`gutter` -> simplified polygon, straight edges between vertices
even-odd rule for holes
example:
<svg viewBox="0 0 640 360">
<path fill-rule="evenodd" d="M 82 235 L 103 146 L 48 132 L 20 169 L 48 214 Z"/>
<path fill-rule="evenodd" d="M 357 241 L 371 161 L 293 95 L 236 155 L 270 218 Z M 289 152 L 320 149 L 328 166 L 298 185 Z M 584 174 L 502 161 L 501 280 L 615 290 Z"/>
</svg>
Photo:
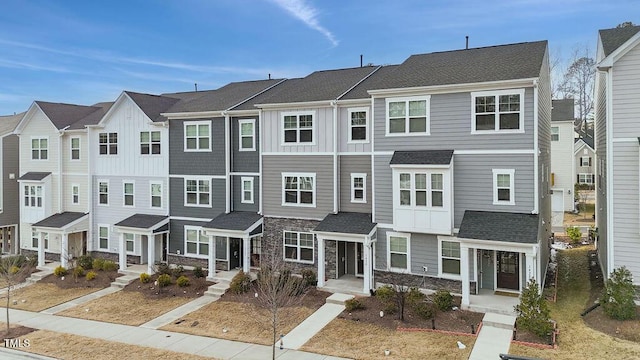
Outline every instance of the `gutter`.
<svg viewBox="0 0 640 360">
<path fill-rule="evenodd" d="M 534 113 L 533 115 L 534 119 L 534 186 L 534 206 L 532 214 L 539 214 L 540 199 L 539 194 L 540 181 L 539 166 L 539 158 L 540 154 L 539 143 L 539 118 L 538 120 L 539 112 L 538 108 L 539 106 L 539 88 L 538 79 L 533 79 Z"/>
<path fill-rule="evenodd" d="M 339 191 L 338 187 L 339 183 L 339 176 L 338 153 L 338 141 L 339 143 L 338 134 L 338 115 L 337 100 L 330 102 L 333 109 L 333 213 L 337 215 L 339 208 Z"/>
</svg>

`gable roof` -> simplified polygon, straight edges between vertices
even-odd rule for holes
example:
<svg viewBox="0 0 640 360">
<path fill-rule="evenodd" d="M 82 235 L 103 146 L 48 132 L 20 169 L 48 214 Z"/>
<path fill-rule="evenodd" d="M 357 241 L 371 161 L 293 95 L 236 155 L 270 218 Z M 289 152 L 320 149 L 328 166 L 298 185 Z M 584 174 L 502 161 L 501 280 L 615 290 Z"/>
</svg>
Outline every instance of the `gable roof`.
<svg viewBox="0 0 640 360">
<path fill-rule="evenodd" d="M 594 148 L 595 150 L 594 143 L 594 130 L 592 129 L 587 129 L 586 131 L 581 129 L 575 130 L 578 134 L 578 138 L 575 139 L 574 143 L 577 143 L 576 144 L 581 140 L 593 150 Z"/>
<path fill-rule="evenodd" d="M 23 112 L 18 114 L 12 115 L 0 116 L 0 136 L 13 132 L 25 114 L 27 112 Z"/>
<path fill-rule="evenodd" d="M 372 222 L 370 213 L 339 212 L 336 214 L 329 214 L 318 224 L 314 230 L 316 232 L 328 232 L 337 233 L 369 235 L 376 226 L 376 223 Z"/>
<path fill-rule="evenodd" d="M 92 107 L 97 107 L 98 109 L 76 122 L 70 125 L 69 128 L 71 130 L 80 129 L 84 129 L 86 125 L 94 125 L 100 122 L 102 118 L 108 111 L 115 102 L 103 102 L 92 105 Z"/>
<path fill-rule="evenodd" d="M 459 238 L 486 240 L 535 244 L 539 241 L 537 238 L 538 234 L 539 218 L 537 214 L 514 213 L 506 212 L 474 211 L 466 210 L 463 217 L 458 234 Z"/>
<path fill-rule="evenodd" d="M 57 213 L 46 218 L 40 221 L 33 224 L 32 226 L 37 227 L 43 227 L 60 229 L 70 224 L 83 218 L 84 217 L 88 217 L 88 213 L 76 212 L 64 212 L 62 213 Z"/>
<path fill-rule="evenodd" d="M 607 57 L 637 33 L 640 31 L 640 26 L 627 26 L 627 27 L 607 29 L 603 29 L 599 30 L 599 34 L 603 48 L 604 56 Z"/>
<path fill-rule="evenodd" d="M 552 121 L 572 121 L 575 119 L 574 110 L 575 105 L 574 104 L 574 99 L 556 99 L 552 101 Z"/>
<path fill-rule="evenodd" d="M 262 219 L 262 216 L 254 212 L 234 211 L 233 212 L 221 214 L 202 227 L 209 229 L 228 230 L 237 231 L 245 231 L 250 230 L 250 228 Z"/>
<path fill-rule="evenodd" d="M 365 99 L 369 99 L 370 97 L 368 90 L 380 89 L 385 80 L 399 65 L 385 65 L 380 67 L 363 81 L 356 86 L 343 96 L 339 100 Z"/>
<path fill-rule="evenodd" d="M 92 113 L 103 110 L 103 108 L 99 106 L 89 106 L 60 103 L 55 103 L 40 101 L 35 101 L 35 103 L 43 112 L 57 129 L 60 130 L 70 127 L 75 123 L 80 121 L 92 114 Z"/>
<path fill-rule="evenodd" d="M 166 121 L 166 118 L 160 114 L 164 112 L 179 101 L 179 99 L 172 97 L 139 93 L 128 91 L 125 92 L 145 114 L 152 122 L 159 122 Z"/>
</svg>

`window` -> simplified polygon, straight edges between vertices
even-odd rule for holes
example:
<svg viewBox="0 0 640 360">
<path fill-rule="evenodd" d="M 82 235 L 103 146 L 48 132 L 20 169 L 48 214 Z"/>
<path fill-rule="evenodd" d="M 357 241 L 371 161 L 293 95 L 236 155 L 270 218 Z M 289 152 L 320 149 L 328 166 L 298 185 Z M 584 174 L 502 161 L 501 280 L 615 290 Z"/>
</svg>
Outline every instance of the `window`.
<svg viewBox="0 0 640 360">
<path fill-rule="evenodd" d="M 594 174 L 586 173 L 579 173 L 578 176 L 578 183 L 581 184 L 587 184 L 591 185 L 594 183 L 594 179 L 595 175 Z"/>
<path fill-rule="evenodd" d="M 580 166 L 583 167 L 590 167 L 591 165 L 591 157 L 587 156 L 582 156 L 580 159 Z"/>
<path fill-rule="evenodd" d="M 366 174 L 362 173 L 351 173 L 351 203 L 366 203 Z"/>
<path fill-rule="evenodd" d="M 254 202 L 254 179 L 251 177 L 243 177 L 241 178 L 242 186 L 242 197 L 241 202 L 244 203 L 253 204 Z"/>
<path fill-rule="evenodd" d="M 209 239 L 200 228 L 185 227 L 186 254 L 204 256 L 208 256 L 209 248 Z"/>
<path fill-rule="evenodd" d="M 283 173 L 283 196 L 282 203 L 283 205 L 304 206 L 315 206 L 315 173 L 297 174 L 293 174 Z"/>
<path fill-rule="evenodd" d="M 125 244 L 126 252 L 130 253 L 134 253 L 135 251 L 135 243 L 134 238 L 135 240 L 135 235 L 131 233 L 124 233 Z"/>
<path fill-rule="evenodd" d="M 80 138 L 78 137 L 74 137 L 72 138 L 71 139 L 71 160 L 79 160 L 80 158 Z"/>
<path fill-rule="evenodd" d="M 402 135 L 412 134 L 421 135 L 429 135 L 429 105 L 430 97 L 428 97 L 396 99 L 387 99 L 386 105 L 387 109 L 387 135 L 391 135 L 395 134 Z"/>
<path fill-rule="evenodd" d="M 391 270 L 400 271 L 410 271 L 409 244 L 409 235 L 397 233 L 388 233 L 387 238 L 388 242 L 387 244 L 388 252 L 387 256 L 388 266 Z"/>
<path fill-rule="evenodd" d="M 109 203 L 109 193 L 108 195 L 109 190 L 109 186 L 108 182 L 104 181 L 102 181 L 98 183 L 99 195 L 99 204 L 102 205 L 108 205 Z"/>
<path fill-rule="evenodd" d="M 226 261 L 227 259 L 227 238 L 225 237 L 216 236 L 215 238 L 216 254 L 216 260 L 221 260 Z"/>
<path fill-rule="evenodd" d="M 431 174 L 431 207 L 443 207 L 443 190 L 444 192 L 443 183 L 443 174 Z"/>
<path fill-rule="evenodd" d="M 79 204 L 79 194 L 80 186 L 77 184 L 73 184 L 72 187 L 71 192 L 72 200 L 72 204 Z"/>
<path fill-rule="evenodd" d="M 238 121 L 239 127 L 239 151 L 255 151 L 255 119 L 244 119 Z"/>
<path fill-rule="evenodd" d="M 118 154 L 118 134 L 114 132 L 108 133 L 99 133 L 99 153 L 102 155 L 114 155 Z"/>
<path fill-rule="evenodd" d="M 559 141 L 559 127 L 551 127 L 551 141 Z"/>
<path fill-rule="evenodd" d="M 460 243 L 451 241 L 441 241 L 440 243 L 441 269 L 440 267 L 441 274 L 446 275 L 451 275 L 455 277 L 460 276 Z"/>
<path fill-rule="evenodd" d="M 284 231 L 284 259 L 287 261 L 292 261 L 306 263 L 314 263 L 314 235 L 311 233 Z"/>
<path fill-rule="evenodd" d="M 134 183 L 132 182 L 124 182 L 123 185 L 123 205 L 126 206 L 134 206 Z"/>
<path fill-rule="evenodd" d="M 210 179 L 185 179 L 185 205 L 190 206 L 206 206 L 210 205 Z"/>
<path fill-rule="evenodd" d="M 31 151 L 33 160 L 48 160 L 48 138 L 44 137 L 31 137 Z"/>
<path fill-rule="evenodd" d="M 401 206 L 430 207 L 444 207 L 444 182 L 442 173 L 418 172 L 403 172 L 399 174 L 399 200 Z"/>
<path fill-rule="evenodd" d="M 524 98 L 524 89 L 518 90 L 510 90 L 472 93 L 473 104 L 472 133 L 479 132 L 510 131 L 523 131 L 523 109 L 522 102 Z"/>
<path fill-rule="evenodd" d="M 24 190 L 24 207 L 40 208 L 44 207 L 43 206 L 43 202 L 42 185 L 25 185 Z"/>
<path fill-rule="evenodd" d="M 44 249 L 48 249 L 49 247 L 49 237 L 48 233 L 43 233 L 45 232 L 40 233 L 33 231 L 32 232 L 32 248 L 38 248 L 39 246 L 39 240 L 40 234 L 41 234 L 44 241 Z"/>
<path fill-rule="evenodd" d="M 161 136 L 160 131 L 146 131 L 144 132 L 140 132 L 140 152 L 142 155 L 153 154 L 161 154 Z"/>
<path fill-rule="evenodd" d="M 161 208 L 162 206 L 162 183 L 151 182 L 150 186 L 151 202 L 151 207 L 154 208 Z"/>
<path fill-rule="evenodd" d="M 285 144 L 296 143 L 313 143 L 313 113 L 309 112 L 310 113 L 283 113 L 283 130 L 284 134 L 283 137 Z"/>
<path fill-rule="evenodd" d="M 184 151 L 211 151 L 211 135 L 210 122 L 184 122 L 185 144 Z"/>
<path fill-rule="evenodd" d="M 514 176 L 515 170 L 511 169 L 493 169 L 494 196 L 493 201 L 493 205 L 515 205 L 514 182 Z"/>
<path fill-rule="evenodd" d="M 349 142 L 368 142 L 368 108 L 357 108 L 355 109 L 349 109 Z"/>
<path fill-rule="evenodd" d="M 109 232 L 109 228 L 106 226 L 99 226 L 99 248 L 104 250 L 108 250 Z"/>
</svg>

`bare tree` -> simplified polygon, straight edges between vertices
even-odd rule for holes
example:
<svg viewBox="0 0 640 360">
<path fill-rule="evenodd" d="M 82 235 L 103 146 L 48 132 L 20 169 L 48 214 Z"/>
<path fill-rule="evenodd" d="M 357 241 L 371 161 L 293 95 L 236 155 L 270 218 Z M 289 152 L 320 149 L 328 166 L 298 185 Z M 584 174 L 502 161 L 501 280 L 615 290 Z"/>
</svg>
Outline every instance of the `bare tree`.
<svg viewBox="0 0 640 360">
<path fill-rule="evenodd" d="M 595 61 L 591 56 L 588 46 L 575 48 L 570 64 L 564 73 L 562 81 L 558 84 L 558 92 L 565 98 L 573 98 L 577 107 L 577 117 L 580 121 L 580 124 L 584 126 L 588 116 L 593 110 L 593 93 L 595 77 Z"/>
<path fill-rule="evenodd" d="M 589 199 L 592 192 L 588 189 L 582 189 L 578 190 L 578 197 L 580 209 L 582 211 L 583 215 L 583 219 L 586 219 L 587 202 Z"/>
<path fill-rule="evenodd" d="M 562 50 L 558 48 L 550 52 L 549 63 L 550 78 L 551 82 L 552 99 L 558 98 L 558 85 L 562 78 L 562 72 L 560 69 L 562 62 Z"/>
<path fill-rule="evenodd" d="M 11 256 L 0 259 L 0 277 L 6 285 L 6 334 L 9 335 L 10 331 L 10 323 L 9 312 L 11 293 L 15 285 L 25 280 L 26 278 L 31 272 L 33 265 L 30 261 L 27 261 L 25 257 L 21 255 L 14 255 L 16 256 Z"/>
<path fill-rule="evenodd" d="M 392 301 L 394 301 L 398 311 L 398 319 L 404 322 L 404 315 L 407 302 L 407 298 L 411 288 L 419 285 L 420 281 L 415 277 L 403 274 L 390 272 L 383 272 L 378 277 L 379 281 L 388 285 L 392 288 L 394 292 Z"/>
</svg>

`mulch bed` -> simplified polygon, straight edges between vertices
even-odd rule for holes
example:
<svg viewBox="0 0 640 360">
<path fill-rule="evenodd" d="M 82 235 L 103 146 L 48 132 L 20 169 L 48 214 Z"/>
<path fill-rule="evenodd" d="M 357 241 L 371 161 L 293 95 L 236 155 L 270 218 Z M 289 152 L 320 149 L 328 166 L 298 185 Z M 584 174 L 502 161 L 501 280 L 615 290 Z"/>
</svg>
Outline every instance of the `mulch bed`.
<svg viewBox="0 0 640 360">
<path fill-rule="evenodd" d="M 27 327 L 23 326 L 11 326 L 11 329 L 9 334 L 7 334 L 6 329 L 6 324 L 3 324 L 2 329 L 0 332 L 0 338 L 5 339 L 11 339 L 20 337 L 28 334 L 37 330 L 37 329 Z"/>
<path fill-rule="evenodd" d="M 53 274 L 46 277 L 39 281 L 39 283 L 47 283 L 54 284 L 60 288 L 66 289 L 75 288 L 93 288 L 97 289 L 109 287 L 116 277 L 123 276 L 116 271 L 105 271 L 99 270 L 95 271 L 96 277 L 92 280 L 87 280 L 85 276 L 78 277 L 76 281 L 73 275 L 69 273 L 63 277 L 59 277 Z M 89 271 L 85 271 L 85 273 Z"/>
<path fill-rule="evenodd" d="M 133 291 L 141 293 L 147 298 L 156 299 L 160 299 L 173 297 L 196 298 L 202 296 L 204 292 L 208 290 L 208 287 L 216 283 L 205 280 L 206 277 L 199 278 L 194 276 L 193 271 L 184 270 L 181 274 L 189 279 L 189 285 L 185 287 L 179 287 L 176 283 L 176 277 L 172 275 L 172 284 L 163 288 L 159 288 L 155 283 L 159 275 L 159 274 L 151 275 L 150 281 L 147 283 L 141 283 L 139 279 L 135 280 L 123 289 L 125 291 Z"/>
<path fill-rule="evenodd" d="M 405 308 L 404 321 L 398 320 L 398 314 L 390 314 L 384 313 L 384 317 L 380 317 L 380 311 L 385 310 L 385 305 L 380 302 L 376 297 L 364 297 L 358 298 L 365 307 L 363 310 L 355 310 L 351 312 L 345 311 L 337 317 L 344 319 L 369 323 L 391 329 L 405 328 L 420 329 L 431 329 L 434 324 L 436 330 L 471 334 L 471 330 L 472 324 L 476 332 L 484 314 L 465 310 L 436 311 L 433 323 L 431 319 L 424 320 L 416 314 L 408 303 Z M 454 303 L 456 307 L 460 307 L 460 297 L 454 297 Z"/>
<path fill-rule="evenodd" d="M 299 299 L 292 301 L 291 306 L 301 306 L 314 309 L 317 309 L 326 303 L 326 298 L 331 295 L 331 293 L 319 290 L 314 287 L 310 287 L 301 295 Z M 258 301 L 255 296 L 255 293 L 258 292 L 256 282 L 252 282 L 250 290 L 248 292 L 241 294 L 235 294 L 229 291 L 226 292 L 221 299 L 223 301 L 247 303 L 258 305 Z"/>
</svg>

